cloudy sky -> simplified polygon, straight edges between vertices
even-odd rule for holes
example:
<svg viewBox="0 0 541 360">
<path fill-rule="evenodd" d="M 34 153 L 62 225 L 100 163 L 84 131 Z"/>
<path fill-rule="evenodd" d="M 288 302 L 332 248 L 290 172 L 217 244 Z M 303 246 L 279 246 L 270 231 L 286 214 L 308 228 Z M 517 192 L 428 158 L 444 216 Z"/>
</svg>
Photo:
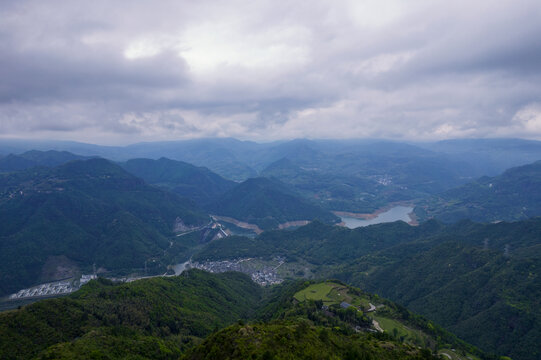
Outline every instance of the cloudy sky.
<svg viewBox="0 0 541 360">
<path fill-rule="evenodd" d="M 0 0 L 0 137 L 66 139 L 106 144 L 205 137 L 234 137 L 259 141 L 295 138 L 377 138 L 423 140 L 468 137 L 521 137 L 541 140 L 541 0 L 396 1 L 372 0 L 244 1 L 110 1 Z"/>
</svg>

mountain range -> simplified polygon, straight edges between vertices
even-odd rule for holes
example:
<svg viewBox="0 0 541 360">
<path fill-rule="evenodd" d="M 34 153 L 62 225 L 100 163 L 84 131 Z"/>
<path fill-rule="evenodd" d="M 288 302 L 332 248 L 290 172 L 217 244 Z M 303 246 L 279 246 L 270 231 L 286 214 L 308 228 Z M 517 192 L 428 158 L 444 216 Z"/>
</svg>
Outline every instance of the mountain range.
<svg viewBox="0 0 541 360">
<path fill-rule="evenodd" d="M 236 183 L 226 179 L 204 167 L 199 167 L 180 161 L 172 160 L 165 158 L 161 158 L 157 160 L 147 159 L 132 159 L 120 164 L 125 170 L 151 184 L 160 186 L 170 190 L 184 197 L 194 200 L 198 205 L 203 206 L 207 205 L 226 192 L 234 187 Z"/>
<path fill-rule="evenodd" d="M 335 358 L 406 358 L 497 359 L 486 351 L 520 360 L 538 360 L 541 329 L 539 270 L 541 266 L 541 212 L 540 203 L 541 147 L 539 142 L 513 139 L 458 140 L 429 143 L 401 143 L 377 140 L 294 140 L 260 144 L 232 139 L 204 139 L 107 147 L 79 143 L 0 141 L 0 248 L 0 296 L 37 284 L 95 273 L 101 277 L 70 296 L 26 306 L 0 314 L 0 358 L 125 358 L 282 358 L 289 354 Z M 397 222 L 352 229 L 336 226 L 341 221 L 332 211 L 350 212 L 352 217 L 374 216 L 398 203 L 413 206 L 418 226 Z M 175 272 L 192 267 L 214 271 L 244 271 L 260 284 L 281 284 L 262 288 L 240 273 L 213 275 L 193 269 L 173 278 Z M 118 285 L 118 280 L 146 275 L 157 277 Z"/>
<path fill-rule="evenodd" d="M 227 138 L 132 144 L 127 146 L 106 146 L 69 142 L 0 140 L 0 154 L 23 152 L 29 150 L 63 150 L 87 156 L 99 156 L 118 161 L 125 161 L 135 158 L 148 158 L 157 159 L 164 157 L 206 167 L 229 180 L 240 181 L 263 175 L 276 177 L 281 181 L 294 187 L 299 192 L 330 210 L 361 212 L 370 212 L 395 201 L 413 200 L 430 196 L 461 185 L 481 176 L 494 176 L 513 166 L 523 165 L 541 159 L 541 142 L 517 139 L 487 139 L 453 140 L 431 143 L 405 143 L 377 140 L 314 140 L 300 139 L 267 143 L 258 143 Z M 278 174 L 284 170 L 270 172 L 267 168 L 272 164 L 285 158 L 304 171 L 292 180 L 295 174 Z"/>
<path fill-rule="evenodd" d="M 75 160 L 84 160 L 90 158 L 85 156 L 76 155 L 66 151 L 52 151 L 54 150 L 44 151 L 31 150 L 18 155 L 10 154 L 4 157 L 0 157 L 0 173 L 10 172 L 23 170 L 35 167 L 53 167 Z"/>
</svg>

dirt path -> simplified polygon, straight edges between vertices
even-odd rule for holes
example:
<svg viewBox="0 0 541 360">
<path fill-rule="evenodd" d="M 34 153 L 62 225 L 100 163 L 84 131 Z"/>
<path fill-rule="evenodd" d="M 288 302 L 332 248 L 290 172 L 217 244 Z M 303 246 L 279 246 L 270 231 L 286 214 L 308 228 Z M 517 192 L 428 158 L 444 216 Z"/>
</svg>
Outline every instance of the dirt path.
<svg viewBox="0 0 541 360">
<path fill-rule="evenodd" d="M 231 223 L 238 227 L 254 231 L 258 235 L 264 231 L 257 226 L 258 225 L 247 223 L 248 222 L 243 222 L 233 218 L 222 216 L 215 215 L 211 215 L 211 217 L 218 221 L 220 220 Z"/>
<path fill-rule="evenodd" d="M 374 318 L 372 321 L 372 323 L 373 325 L 376 330 L 380 332 L 384 332 L 384 331 L 379 324 Z"/>
<path fill-rule="evenodd" d="M 278 225 L 278 229 L 285 229 L 291 227 L 297 227 L 306 225 L 310 223 L 312 221 L 306 220 L 301 220 L 297 221 L 293 221 L 282 223 Z"/>
</svg>

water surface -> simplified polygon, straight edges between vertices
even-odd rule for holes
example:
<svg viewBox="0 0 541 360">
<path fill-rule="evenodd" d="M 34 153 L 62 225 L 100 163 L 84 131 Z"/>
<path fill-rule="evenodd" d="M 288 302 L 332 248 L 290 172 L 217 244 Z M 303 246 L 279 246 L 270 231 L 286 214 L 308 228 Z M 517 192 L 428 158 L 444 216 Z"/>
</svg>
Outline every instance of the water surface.
<svg viewBox="0 0 541 360">
<path fill-rule="evenodd" d="M 344 222 L 346 227 L 351 229 L 380 223 L 392 222 L 401 220 L 407 222 L 411 221 L 409 214 L 413 211 L 413 207 L 405 206 L 396 206 L 386 211 L 381 213 L 376 217 L 372 219 L 362 219 L 350 217 L 341 217 L 342 222 Z"/>
</svg>

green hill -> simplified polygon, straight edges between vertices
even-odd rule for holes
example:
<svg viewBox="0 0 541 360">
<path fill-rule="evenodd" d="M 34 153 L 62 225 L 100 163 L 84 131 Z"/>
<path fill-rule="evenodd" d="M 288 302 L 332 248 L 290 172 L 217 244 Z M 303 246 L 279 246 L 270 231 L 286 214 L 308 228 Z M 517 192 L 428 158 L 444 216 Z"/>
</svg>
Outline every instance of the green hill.
<svg viewBox="0 0 541 360">
<path fill-rule="evenodd" d="M 316 222 L 293 231 L 274 231 L 263 233 L 254 239 L 231 237 L 209 243 L 194 259 L 198 261 L 249 258 L 271 259 L 279 255 L 286 259 L 286 267 L 302 269 L 298 276 L 334 277 L 390 298 L 439 323 L 467 341 L 485 350 L 508 355 L 514 359 L 533 360 L 540 356 L 535 344 L 541 332 L 539 269 L 541 265 L 541 217 L 514 223 L 480 224 L 464 222 L 453 225 L 445 225 L 433 220 L 414 227 L 401 222 L 374 225 L 353 230 L 325 225 Z"/>
<path fill-rule="evenodd" d="M 91 271 L 92 265 L 110 271 L 127 271 L 134 268 L 143 268 L 145 260 L 161 255 L 170 245 L 170 238 L 178 217 L 188 226 L 205 224 L 209 218 L 191 202 L 176 195 L 147 185 L 115 164 L 103 159 L 93 159 L 85 161 L 75 161 L 52 169 L 38 168 L 0 176 L 0 277 L 0 294 L 6 294 L 34 284 L 64 276 L 68 277 L 80 271 Z M 57 273 L 57 267 L 64 268 L 63 275 Z"/>
<path fill-rule="evenodd" d="M 245 181 L 227 192 L 208 208 L 213 214 L 230 217 L 246 222 L 258 225 L 261 229 L 268 229 L 277 228 L 280 223 L 295 221 L 318 219 L 325 222 L 334 223 L 340 221 L 336 216 L 304 199 L 291 190 L 285 185 L 277 180 L 266 178 L 253 178 Z"/>
<path fill-rule="evenodd" d="M 513 221 L 526 219 L 530 217 L 541 215 L 541 161 L 528 165 L 512 168 L 495 177 L 483 177 L 476 181 L 448 191 L 428 199 L 415 208 L 415 212 L 420 219 L 433 218 L 446 222 L 455 222 L 462 219 L 484 222 L 503 221 Z"/>
<path fill-rule="evenodd" d="M 252 316 L 262 296 L 262 289 L 243 274 L 233 273 L 215 275 L 193 270 L 180 277 L 157 278 L 118 285 L 114 285 L 106 280 L 92 281 L 77 292 L 66 298 L 41 301 L 17 311 L 11 311 L 0 314 L 0 359 L 54 358 L 72 359 L 93 358 L 128 358 L 177 359 L 184 348 L 218 328 L 229 325 L 238 319 Z"/>
<path fill-rule="evenodd" d="M 419 251 L 419 243 L 411 243 L 377 253 L 374 257 L 385 260 L 386 264 L 378 264 L 371 259 L 359 259 L 356 264 L 351 264 L 344 269 L 344 276 L 336 275 L 346 280 L 358 284 L 397 301 L 411 309 L 424 315 L 444 326 L 460 337 L 483 349 L 507 355 L 514 359 L 538 359 L 541 355 L 537 345 L 541 330 L 541 283 L 538 278 L 541 265 L 541 218 L 521 222 L 487 225 L 460 223 L 433 239 L 425 239 L 429 244 L 425 250 Z M 364 267 L 370 269 L 368 274 L 356 270 Z"/>
<path fill-rule="evenodd" d="M 247 257 L 260 257 L 271 258 L 277 255 L 285 256 L 290 261 L 304 260 L 315 266 L 337 266 L 357 259 L 362 256 L 400 244 L 409 242 L 428 234 L 436 234 L 442 226 L 433 222 L 417 227 L 412 227 L 402 221 L 388 224 L 380 224 L 351 230 L 343 227 L 333 226 L 316 221 L 292 231 L 271 231 L 265 232 L 255 238 L 233 237 L 224 238 L 210 243 L 194 256 L 194 260 L 218 260 Z"/>
<path fill-rule="evenodd" d="M 211 274 L 197 270 L 191 270 L 177 277 L 147 279 L 125 284 L 114 284 L 104 279 L 91 281 L 77 292 L 65 298 L 41 301 L 17 310 L 0 313 L 0 358 L 5 359 L 124 359 L 128 358 L 139 359 L 296 359 L 437 359 L 436 353 L 456 351 L 454 359 L 495 359 L 456 338 L 430 322 L 389 301 L 336 281 L 318 282 L 292 282 L 266 289 L 255 284 L 246 275 L 238 273 Z M 371 302 L 377 305 L 377 311 L 367 312 Z M 352 305 L 347 308 L 340 304 L 347 300 Z"/>
<path fill-rule="evenodd" d="M 410 360 L 419 359 L 439 359 L 426 350 L 420 350 L 412 346 L 405 345 L 389 339 L 381 339 L 374 335 L 362 334 L 348 335 L 320 326 L 315 326 L 303 321 L 278 321 L 267 324 L 241 325 L 234 325 L 212 335 L 199 346 L 187 353 L 181 359 L 199 360 L 240 359 L 364 359 L 381 360 L 385 359 L 394 360 L 406 359 Z"/>
<path fill-rule="evenodd" d="M 165 187 L 182 196 L 193 200 L 198 204 L 202 206 L 211 202 L 235 186 L 234 182 L 225 179 L 204 167 L 199 167 L 180 161 L 171 160 L 166 158 L 160 158 L 159 160 L 143 159 L 133 159 L 121 164 L 124 169 L 134 175 L 143 179 L 148 183 Z"/>
</svg>

